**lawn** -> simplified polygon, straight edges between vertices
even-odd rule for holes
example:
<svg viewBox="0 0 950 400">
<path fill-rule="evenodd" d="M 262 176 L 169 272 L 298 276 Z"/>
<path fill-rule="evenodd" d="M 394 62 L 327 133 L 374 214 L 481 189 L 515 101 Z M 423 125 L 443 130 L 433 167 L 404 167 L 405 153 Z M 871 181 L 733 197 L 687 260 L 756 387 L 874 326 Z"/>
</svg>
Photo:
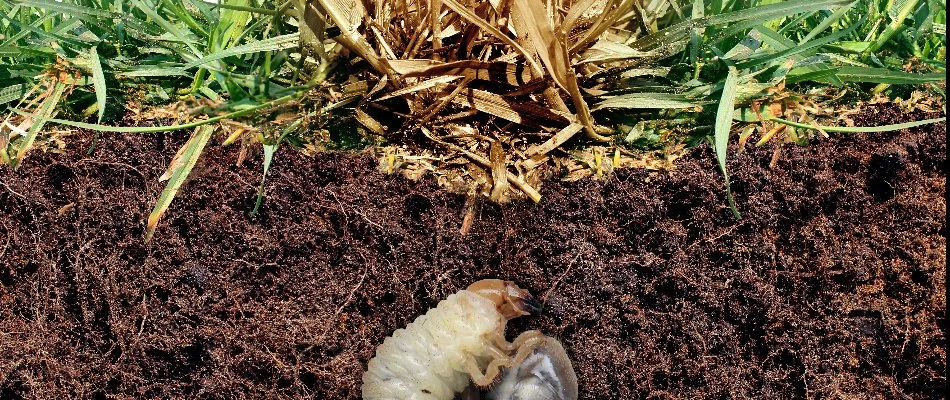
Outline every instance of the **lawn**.
<svg viewBox="0 0 950 400">
<path fill-rule="evenodd" d="M 661 0 L 340 1 L 0 0 L 0 228 L 0 397 L 21 398 L 359 398 L 360 377 L 381 340 L 476 279 L 501 278 L 514 281 L 546 302 L 541 315 L 512 321 L 509 334 L 536 328 L 562 341 L 578 372 L 581 399 L 885 397 L 936 398 L 945 390 L 945 165 L 946 3 L 908 0 L 697 1 Z"/>
</svg>

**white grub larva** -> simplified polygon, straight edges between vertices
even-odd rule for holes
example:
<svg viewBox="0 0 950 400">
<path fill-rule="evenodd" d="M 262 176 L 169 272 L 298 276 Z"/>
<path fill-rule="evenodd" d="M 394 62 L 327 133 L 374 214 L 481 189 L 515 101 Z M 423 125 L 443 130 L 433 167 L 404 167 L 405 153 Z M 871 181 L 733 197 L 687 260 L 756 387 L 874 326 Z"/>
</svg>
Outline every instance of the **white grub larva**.
<svg viewBox="0 0 950 400">
<path fill-rule="evenodd" d="M 534 346 L 543 336 L 537 331 L 527 331 L 510 344 L 505 338 L 505 328 L 508 320 L 538 311 L 539 305 L 529 293 L 511 282 L 494 279 L 486 279 L 474 283 L 465 290 L 453 294 L 403 329 L 396 330 L 377 350 L 376 355 L 368 364 L 368 370 L 363 374 L 362 395 L 363 400 L 451 400 L 456 394 L 466 389 L 470 381 L 481 387 L 489 386 L 495 379 L 501 368 L 516 365 L 530 355 Z"/>
<path fill-rule="evenodd" d="M 578 387 L 577 378 L 566 352 L 563 347 L 555 338 L 545 337 L 534 345 L 532 353 L 519 364 L 505 371 L 499 384 L 493 388 L 489 395 L 489 400 L 576 400 L 578 396 Z"/>
</svg>

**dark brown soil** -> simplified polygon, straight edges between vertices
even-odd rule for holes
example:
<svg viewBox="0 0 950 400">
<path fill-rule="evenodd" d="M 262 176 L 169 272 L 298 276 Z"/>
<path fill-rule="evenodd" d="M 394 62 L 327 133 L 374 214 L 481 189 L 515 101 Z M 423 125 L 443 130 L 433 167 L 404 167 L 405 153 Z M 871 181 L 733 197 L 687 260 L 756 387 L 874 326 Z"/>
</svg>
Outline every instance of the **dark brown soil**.
<svg viewBox="0 0 950 400">
<path fill-rule="evenodd" d="M 510 335 L 535 327 L 564 340 L 581 380 L 581 399 L 694 398 L 942 398 L 946 385 L 946 138 L 944 124 L 897 133 L 838 137 L 805 147 L 786 146 L 776 169 L 768 169 L 772 148 L 750 149 L 730 162 L 741 222 L 730 215 L 711 151 L 702 145 L 680 161 L 676 172 L 621 171 L 606 182 L 545 183 L 542 204 L 484 205 L 469 236 L 459 235 L 466 199 L 442 191 L 431 181 L 413 182 L 376 172 L 376 161 L 366 155 L 333 153 L 311 159 L 285 148 L 276 155 L 261 216 L 249 218 L 260 176 L 258 157 L 237 168 L 233 149 L 210 148 L 149 245 L 143 242 L 143 221 L 162 186 L 156 179 L 185 136 L 111 135 L 100 138 L 96 155 L 85 155 L 92 135 L 80 135 L 65 155 L 34 153 L 20 170 L 0 169 L 0 398 L 295 398 L 356 399 L 364 366 L 384 337 L 478 278 L 511 279 L 546 300 L 544 315 L 512 322 Z M 879 105 L 856 122 L 866 125 L 922 118 Z"/>
</svg>

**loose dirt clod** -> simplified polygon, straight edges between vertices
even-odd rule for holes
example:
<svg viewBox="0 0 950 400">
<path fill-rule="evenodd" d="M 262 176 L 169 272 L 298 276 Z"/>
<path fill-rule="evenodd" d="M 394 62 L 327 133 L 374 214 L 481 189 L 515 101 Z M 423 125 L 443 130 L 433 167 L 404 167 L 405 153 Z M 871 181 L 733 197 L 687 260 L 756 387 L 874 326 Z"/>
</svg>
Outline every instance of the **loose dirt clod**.
<svg viewBox="0 0 950 400">
<path fill-rule="evenodd" d="M 490 277 L 513 280 L 534 294 L 546 294 L 541 317 L 511 323 L 511 332 L 538 329 L 562 341 L 578 374 L 581 399 L 685 398 L 941 398 L 946 388 L 946 135 L 944 124 L 899 133 L 840 136 L 805 147 L 786 145 L 775 168 L 769 169 L 773 148 L 750 146 L 729 162 L 741 222 L 725 206 L 721 177 L 709 148 L 700 146 L 678 161 L 676 172 L 620 170 L 607 179 L 545 184 L 540 205 L 524 201 L 476 207 L 467 236 L 458 234 L 467 210 L 465 197 L 446 193 L 428 178 L 415 182 L 377 172 L 378 161 L 364 155 L 333 153 L 307 158 L 285 147 L 276 156 L 267 183 L 267 196 L 256 219 L 249 218 L 260 180 L 260 155 L 251 155 L 243 168 L 234 166 L 236 152 L 210 144 L 150 245 L 143 241 L 145 215 L 163 187 L 156 180 L 189 135 L 101 135 L 95 155 L 85 155 L 93 136 L 83 133 L 64 155 L 34 152 L 17 171 L 0 168 L 0 398 L 287 398 L 358 399 L 361 374 L 381 339 L 474 280 Z M 887 106 L 876 106 L 854 119 L 859 126 L 922 119 Z"/>
</svg>

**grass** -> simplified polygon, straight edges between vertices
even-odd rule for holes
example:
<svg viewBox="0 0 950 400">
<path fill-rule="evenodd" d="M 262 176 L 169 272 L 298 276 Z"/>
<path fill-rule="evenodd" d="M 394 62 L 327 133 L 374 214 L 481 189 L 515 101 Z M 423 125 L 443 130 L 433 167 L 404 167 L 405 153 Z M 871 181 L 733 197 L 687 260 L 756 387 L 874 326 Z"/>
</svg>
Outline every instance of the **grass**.
<svg viewBox="0 0 950 400">
<path fill-rule="evenodd" d="M 512 0 L 500 11 L 481 3 L 473 9 L 455 0 L 398 2 L 221 0 L 219 4 L 195 0 L 0 0 L 0 106 L 7 115 L 0 130 L 0 161 L 16 167 L 53 124 L 130 134 L 198 128 L 184 151 L 196 160 L 210 131 L 199 127 L 232 120 L 244 128 L 225 132 L 230 136 L 248 135 L 269 150 L 264 176 L 280 141 L 301 144 L 313 121 L 352 121 L 364 135 L 387 141 L 431 148 L 447 158 L 464 158 L 500 180 L 495 186 L 516 188 L 535 199 L 530 170 L 577 146 L 606 145 L 623 149 L 711 139 L 728 186 L 727 151 L 739 130 L 741 143 L 758 133 L 757 142 L 805 142 L 814 134 L 894 129 L 819 125 L 828 108 L 848 106 L 840 97 L 879 94 L 905 98 L 912 90 L 924 90 L 942 101 L 946 94 L 946 4 L 935 0 L 576 0 Z M 135 102 L 156 105 L 182 103 L 191 105 L 171 123 L 150 127 L 112 127 Z M 174 173 L 166 189 L 173 196 L 190 168 Z M 274 118 L 278 107 L 291 107 L 291 118 Z M 499 77 L 484 61 L 508 67 Z M 504 84 L 519 79 L 518 89 Z M 164 208 L 172 201 L 162 193 Z"/>
</svg>

